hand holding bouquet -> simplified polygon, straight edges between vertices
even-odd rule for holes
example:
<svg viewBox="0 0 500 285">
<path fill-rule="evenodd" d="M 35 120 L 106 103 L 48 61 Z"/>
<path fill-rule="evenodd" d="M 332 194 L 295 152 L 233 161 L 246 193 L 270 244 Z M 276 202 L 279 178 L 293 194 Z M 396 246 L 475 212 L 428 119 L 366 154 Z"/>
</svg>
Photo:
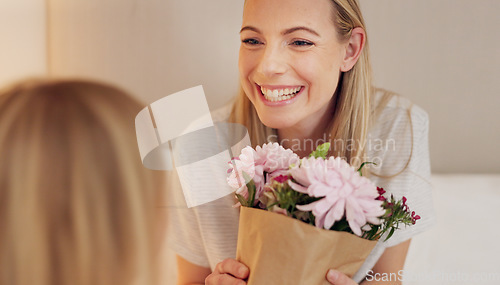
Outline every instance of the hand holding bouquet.
<svg viewBox="0 0 500 285">
<path fill-rule="evenodd" d="M 414 224 L 420 217 L 409 210 L 405 197 L 396 201 L 392 195 L 388 198 L 384 197 L 385 191 L 381 188 L 377 188 L 368 178 L 361 176 L 361 169 L 365 163 L 357 170 L 340 158 L 326 157 L 329 147 L 328 143 L 320 146 L 307 158 L 301 159 L 289 149 L 285 149 L 276 143 L 269 143 L 255 149 L 248 147 L 242 150 L 241 155 L 230 162 L 228 183 L 236 189 L 236 195 L 242 208 L 240 214 L 240 227 L 238 238 L 237 259 L 250 267 L 249 284 L 321 284 L 324 280 L 324 275 L 328 268 L 335 268 L 351 277 L 357 271 L 373 248 L 377 240 L 385 235 L 385 241 L 403 224 L 408 225 Z M 286 283 L 287 277 L 293 283 Z"/>
</svg>

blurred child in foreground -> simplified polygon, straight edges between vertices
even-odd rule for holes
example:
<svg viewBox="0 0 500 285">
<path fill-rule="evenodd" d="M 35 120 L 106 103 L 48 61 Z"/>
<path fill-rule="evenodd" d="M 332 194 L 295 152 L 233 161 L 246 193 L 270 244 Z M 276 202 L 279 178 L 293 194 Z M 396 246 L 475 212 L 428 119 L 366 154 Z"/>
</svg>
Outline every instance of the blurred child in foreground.
<svg viewBox="0 0 500 285">
<path fill-rule="evenodd" d="M 161 174 L 144 168 L 139 157 L 134 128 L 134 117 L 144 106 L 121 90 L 105 84 L 81 80 L 27 80 L 0 91 L 0 284 L 13 285 L 46 285 L 155 284 L 157 267 L 154 261 L 158 239 L 155 203 L 159 197 L 162 180 Z"/>
</svg>

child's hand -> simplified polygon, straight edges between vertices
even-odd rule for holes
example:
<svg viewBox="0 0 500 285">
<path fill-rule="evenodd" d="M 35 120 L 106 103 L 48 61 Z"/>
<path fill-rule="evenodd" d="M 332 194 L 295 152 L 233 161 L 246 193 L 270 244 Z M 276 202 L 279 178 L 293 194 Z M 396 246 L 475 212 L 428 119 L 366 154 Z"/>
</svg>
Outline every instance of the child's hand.
<svg viewBox="0 0 500 285">
<path fill-rule="evenodd" d="M 331 283 L 333 285 L 357 285 L 357 283 L 355 282 L 350 278 L 344 274 L 338 271 L 331 269 L 327 272 L 327 273 L 326 277 L 327 281 Z"/>
<path fill-rule="evenodd" d="M 221 262 L 216 265 L 215 269 L 205 280 L 205 285 L 244 285 L 247 283 L 243 279 L 247 278 L 249 274 L 249 269 L 243 264 L 233 259 L 228 258 Z"/>
</svg>

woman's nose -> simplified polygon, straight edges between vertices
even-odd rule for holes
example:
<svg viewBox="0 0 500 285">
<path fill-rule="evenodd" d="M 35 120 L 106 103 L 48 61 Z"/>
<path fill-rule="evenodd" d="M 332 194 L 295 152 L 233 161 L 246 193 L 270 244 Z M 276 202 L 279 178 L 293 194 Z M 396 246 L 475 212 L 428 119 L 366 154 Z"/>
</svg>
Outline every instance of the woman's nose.
<svg viewBox="0 0 500 285">
<path fill-rule="evenodd" d="M 288 63 L 287 63 L 285 51 L 278 45 L 269 45 L 265 47 L 265 48 L 259 60 L 257 72 L 266 77 L 271 77 L 278 76 L 284 74 L 287 70 Z"/>
</svg>

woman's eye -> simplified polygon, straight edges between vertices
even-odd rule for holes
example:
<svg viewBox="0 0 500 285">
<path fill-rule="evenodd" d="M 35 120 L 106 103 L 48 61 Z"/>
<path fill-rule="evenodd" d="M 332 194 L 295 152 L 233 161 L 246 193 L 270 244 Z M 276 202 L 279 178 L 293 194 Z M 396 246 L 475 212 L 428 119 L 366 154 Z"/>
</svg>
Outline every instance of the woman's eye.
<svg viewBox="0 0 500 285">
<path fill-rule="evenodd" d="M 306 46 L 310 46 L 314 45 L 313 43 L 308 41 L 302 40 L 296 40 L 291 43 L 291 44 L 295 46 L 301 46 L 299 47 Z"/>
<path fill-rule="evenodd" d="M 257 45 L 261 43 L 261 42 L 255 39 L 251 39 L 253 38 L 249 39 L 245 39 L 241 41 L 244 43 L 250 45 Z"/>
</svg>

